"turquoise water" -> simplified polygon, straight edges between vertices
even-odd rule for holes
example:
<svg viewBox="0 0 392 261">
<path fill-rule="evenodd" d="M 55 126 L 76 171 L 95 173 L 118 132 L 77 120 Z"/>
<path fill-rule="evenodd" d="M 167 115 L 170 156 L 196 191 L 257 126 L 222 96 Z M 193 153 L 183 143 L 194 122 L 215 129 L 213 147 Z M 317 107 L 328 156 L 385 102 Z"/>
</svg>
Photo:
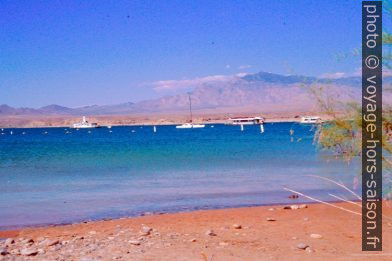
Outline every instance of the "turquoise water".
<svg viewBox="0 0 392 261">
<path fill-rule="evenodd" d="M 258 126 L 246 126 L 242 133 L 239 126 L 208 125 L 203 129 L 177 129 L 173 126 L 158 126 L 155 134 L 151 126 L 129 126 L 108 128 L 77 130 L 61 128 L 5 129 L 0 137 L 0 229 L 31 225 L 67 223 L 88 220 L 139 215 L 145 212 L 167 212 L 294 202 L 282 188 L 286 186 L 324 200 L 334 200 L 327 193 L 351 197 L 335 185 L 319 179 L 306 176 L 312 174 L 328 177 L 341 181 L 351 187 L 358 170 L 357 164 L 349 165 L 319 151 L 313 143 L 314 126 L 289 123 L 265 124 L 265 131 L 262 135 Z M 290 129 L 294 130 L 293 143 L 289 134 Z"/>
</svg>

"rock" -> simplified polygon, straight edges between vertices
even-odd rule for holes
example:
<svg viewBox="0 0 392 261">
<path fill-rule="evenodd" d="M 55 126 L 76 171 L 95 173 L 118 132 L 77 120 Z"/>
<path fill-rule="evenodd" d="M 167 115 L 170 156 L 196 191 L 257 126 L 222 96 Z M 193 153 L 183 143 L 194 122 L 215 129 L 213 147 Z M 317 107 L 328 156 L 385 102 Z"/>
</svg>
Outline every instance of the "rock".
<svg viewBox="0 0 392 261">
<path fill-rule="evenodd" d="M 152 233 L 152 228 L 146 226 L 142 226 L 142 228 L 140 234 L 142 236 L 146 236 L 150 235 L 151 231 Z"/>
<path fill-rule="evenodd" d="M 189 241 L 192 242 L 196 242 L 198 240 L 195 238 L 193 238 Z"/>
<path fill-rule="evenodd" d="M 37 240 L 37 242 L 41 242 L 45 240 L 45 237 L 38 237 Z"/>
<path fill-rule="evenodd" d="M 322 235 L 318 234 L 310 234 L 310 236 L 311 238 L 320 239 L 322 238 Z"/>
<path fill-rule="evenodd" d="M 32 239 L 24 239 L 20 242 L 23 244 L 33 244 L 34 242 L 34 240 Z"/>
<path fill-rule="evenodd" d="M 61 242 L 58 240 L 52 240 L 48 242 L 47 245 L 48 246 L 53 246 L 58 244 Z"/>
<path fill-rule="evenodd" d="M 310 246 L 304 243 L 299 243 L 297 246 L 298 249 L 304 250 Z"/>
<path fill-rule="evenodd" d="M 295 210 L 301 208 L 297 205 L 291 205 L 289 206 L 284 206 L 283 209 L 288 209 Z"/>
<path fill-rule="evenodd" d="M 242 229 L 242 226 L 238 224 L 233 224 L 233 228 L 236 229 Z"/>
<path fill-rule="evenodd" d="M 8 254 L 8 252 L 6 248 L 0 248 L 0 255 L 4 256 Z"/>
<path fill-rule="evenodd" d="M 5 241 L 5 245 L 8 246 L 9 246 L 15 243 L 15 240 L 11 238 L 7 238 Z"/>
<path fill-rule="evenodd" d="M 140 245 L 141 243 L 141 241 L 137 240 L 130 240 L 127 242 L 133 245 Z"/>
<path fill-rule="evenodd" d="M 217 234 L 213 232 L 215 231 L 211 230 L 207 230 L 205 234 L 209 236 L 217 236 Z"/>
<path fill-rule="evenodd" d="M 274 218 L 269 217 L 265 220 L 269 221 L 273 221 L 272 222 L 277 220 Z"/>
<path fill-rule="evenodd" d="M 311 253 L 315 251 L 310 247 L 308 247 L 304 250 L 306 250 L 306 252 Z"/>
<path fill-rule="evenodd" d="M 276 210 L 274 209 L 276 208 L 270 208 L 267 210 L 272 211 Z"/>
<path fill-rule="evenodd" d="M 309 207 L 305 204 L 302 204 L 297 207 L 300 209 L 308 208 Z"/>
<path fill-rule="evenodd" d="M 32 249 L 24 248 L 26 249 L 22 249 L 20 252 L 21 255 L 28 256 L 34 256 L 38 254 L 38 251 L 36 249 Z"/>
<path fill-rule="evenodd" d="M 10 252 L 10 254 L 15 255 L 20 255 L 20 250 L 18 249 L 12 249 Z"/>
<path fill-rule="evenodd" d="M 230 245 L 226 242 L 220 242 L 219 245 L 222 246 L 227 246 Z"/>
</svg>

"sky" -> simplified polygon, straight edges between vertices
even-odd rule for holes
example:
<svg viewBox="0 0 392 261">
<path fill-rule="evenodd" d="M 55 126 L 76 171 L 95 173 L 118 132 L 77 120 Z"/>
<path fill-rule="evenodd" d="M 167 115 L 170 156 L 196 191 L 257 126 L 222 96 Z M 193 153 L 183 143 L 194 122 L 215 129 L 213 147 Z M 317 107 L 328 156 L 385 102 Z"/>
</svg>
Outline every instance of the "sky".
<svg viewBox="0 0 392 261">
<path fill-rule="evenodd" d="M 136 1 L 72 0 L 62 1 L 0 0 L 0 103 L 18 107 L 38 107 L 50 104 L 57 104 L 72 107 L 97 104 L 101 105 L 137 101 L 159 97 L 181 91 L 183 86 L 212 79 L 262 71 L 284 74 L 297 74 L 313 76 L 352 75 L 360 66 L 360 58 L 347 55 L 361 47 L 361 0 L 316 1 L 312 0 L 282 1 L 261 0 L 215 1 L 201 0 L 181 1 Z"/>
</svg>

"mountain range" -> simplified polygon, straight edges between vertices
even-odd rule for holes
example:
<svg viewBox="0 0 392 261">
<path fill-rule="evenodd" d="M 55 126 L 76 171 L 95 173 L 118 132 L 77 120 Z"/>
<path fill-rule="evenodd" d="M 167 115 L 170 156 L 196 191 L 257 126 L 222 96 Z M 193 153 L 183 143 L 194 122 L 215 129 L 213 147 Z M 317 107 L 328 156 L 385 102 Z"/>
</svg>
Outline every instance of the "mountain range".
<svg viewBox="0 0 392 261">
<path fill-rule="evenodd" d="M 194 111 L 251 112 L 273 112 L 296 111 L 313 111 L 317 109 L 315 98 L 310 95 L 310 90 L 315 87 L 323 89 L 337 99 L 346 101 L 355 100 L 360 101 L 361 87 L 362 81 L 361 77 L 349 77 L 333 79 L 310 77 L 295 75 L 285 75 L 263 72 L 248 74 L 244 76 L 233 76 L 221 81 L 204 82 L 193 89 L 190 93 Z M 112 105 L 98 105 L 70 108 L 54 104 L 38 108 L 14 108 L 5 104 L 0 105 L 0 115 L 114 115 L 162 113 L 186 113 L 189 108 L 188 94 L 184 93 L 135 103 L 131 102 Z M 392 76 L 383 78 L 383 86 L 392 86 Z M 391 93 L 384 93 L 384 101 L 392 101 Z"/>
</svg>

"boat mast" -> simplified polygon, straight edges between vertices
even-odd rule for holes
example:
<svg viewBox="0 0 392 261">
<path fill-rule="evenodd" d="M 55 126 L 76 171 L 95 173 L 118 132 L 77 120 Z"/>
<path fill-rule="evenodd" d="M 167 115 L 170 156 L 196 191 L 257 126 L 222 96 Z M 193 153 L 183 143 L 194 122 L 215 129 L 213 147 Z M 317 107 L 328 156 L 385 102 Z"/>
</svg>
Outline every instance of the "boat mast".
<svg viewBox="0 0 392 261">
<path fill-rule="evenodd" d="M 190 123 L 192 123 L 193 119 L 192 111 L 191 98 L 189 91 L 188 93 L 190 108 Z"/>
</svg>

